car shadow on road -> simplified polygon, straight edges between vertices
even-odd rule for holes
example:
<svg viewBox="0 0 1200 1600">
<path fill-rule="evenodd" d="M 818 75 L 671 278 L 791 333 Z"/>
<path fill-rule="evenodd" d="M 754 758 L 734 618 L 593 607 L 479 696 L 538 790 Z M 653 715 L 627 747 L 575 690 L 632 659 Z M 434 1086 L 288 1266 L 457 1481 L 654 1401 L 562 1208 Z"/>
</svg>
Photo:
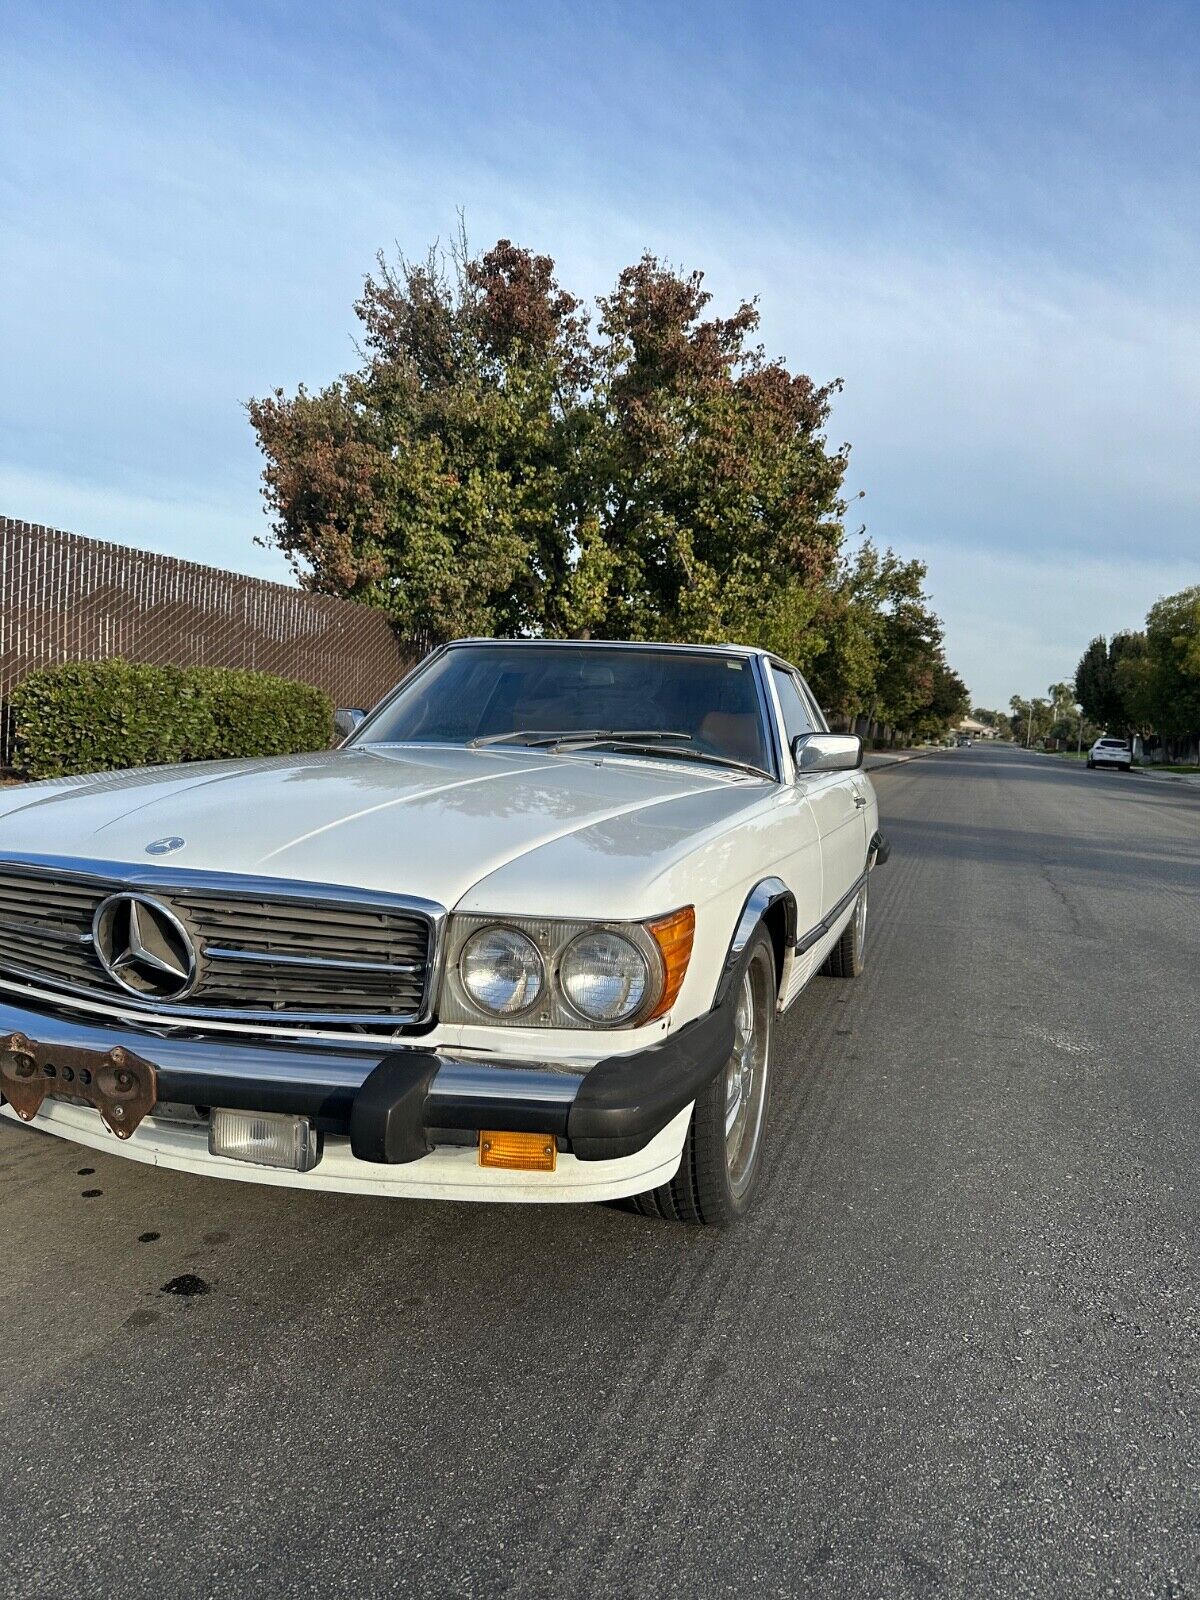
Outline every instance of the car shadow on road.
<svg viewBox="0 0 1200 1600">
<path fill-rule="evenodd" d="M 1156 846 L 1153 842 L 1121 843 L 1108 834 L 1096 837 L 1005 828 L 922 818 L 884 819 L 889 839 L 898 855 L 911 852 L 924 858 L 985 861 L 995 866 L 1057 866 L 1070 868 L 1118 883 L 1131 882 L 1146 886 L 1148 880 L 1160 879 L 1175 885 L 1195 881 L 1200 887 L 1200 834 Z"/>
</svg>

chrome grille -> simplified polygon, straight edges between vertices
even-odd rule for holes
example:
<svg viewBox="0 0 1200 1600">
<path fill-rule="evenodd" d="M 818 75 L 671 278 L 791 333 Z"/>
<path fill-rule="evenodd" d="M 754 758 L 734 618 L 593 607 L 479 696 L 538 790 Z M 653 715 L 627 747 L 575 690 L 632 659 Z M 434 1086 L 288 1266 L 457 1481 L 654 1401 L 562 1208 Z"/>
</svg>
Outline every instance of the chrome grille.
<svg viewBox="0 0 1200 1600">
<path fill-rule="evenodd" d="M 41 862 L 0 862 L 0 971 L 155 1012 L 272 1021 L 401 1023 L 421 1019 L 427 1010 L 437 907 L 358 890 L 174 870 L 82 871 Z M 130 888 L 154 897 L 181 919 L 199 955 L 199 979 L 184 1003 L 137 1001 L 111 980 L 92 943 L 92 921 L 97 908 L 108 895 Z"/>
</svg>

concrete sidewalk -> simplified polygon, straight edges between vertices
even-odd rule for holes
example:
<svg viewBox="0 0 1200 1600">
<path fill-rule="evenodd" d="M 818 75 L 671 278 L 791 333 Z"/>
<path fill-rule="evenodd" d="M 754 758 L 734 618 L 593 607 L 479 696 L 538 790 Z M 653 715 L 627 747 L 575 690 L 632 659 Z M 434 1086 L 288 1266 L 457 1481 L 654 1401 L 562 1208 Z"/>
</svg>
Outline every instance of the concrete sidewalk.
<svg viewBox="0 0 1200 1600">
<path fill-rule="evenodd" d="M 1200 784 L 1200 773 L 1193 773 L 1173 772 L 1166 768 L 1135 767 L 1131 769 L 1131 774 L 1158 781 L 1186 784 L 1195 786 Z"/>
</svg>

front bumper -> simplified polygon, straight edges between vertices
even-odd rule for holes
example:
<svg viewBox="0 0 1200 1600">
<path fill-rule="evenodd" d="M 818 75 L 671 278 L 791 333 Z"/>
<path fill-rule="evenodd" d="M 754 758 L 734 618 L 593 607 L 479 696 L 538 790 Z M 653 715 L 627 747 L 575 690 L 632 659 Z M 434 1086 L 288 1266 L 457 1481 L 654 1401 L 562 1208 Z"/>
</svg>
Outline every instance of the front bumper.
<svg viewBox="0 0 1200 1600">
<path fill-rule="evenodd" d="M 0 1039 L 19 1034 L 38 1042 L 40 1059 L 52 1061 L 55 1047 L 107 1055 L 118 1046 L 154 1064 L 158 1102 L 290 1113 L 311 1117 L 321 1132 L 346 1139 L 355 1161 L 393 1166 L 417 1162 L 435 1148 L 439 1134 L 499 1129 L 553 1135 L 578 1162 L 598 1162 L 629 1157 L 649 1146 L 727 1062 L 732 1050 L 732 1006 L 727 1003 L 633 1055 L 607 1057 L 586 1071 L 453 1055 L 442 1051 L 370 1041 L 351 1048 L 261 1042 L 90 1023 L 64 1011 L 32 1008 L 5 1000 L 0 1003 Z"/>
</svg>

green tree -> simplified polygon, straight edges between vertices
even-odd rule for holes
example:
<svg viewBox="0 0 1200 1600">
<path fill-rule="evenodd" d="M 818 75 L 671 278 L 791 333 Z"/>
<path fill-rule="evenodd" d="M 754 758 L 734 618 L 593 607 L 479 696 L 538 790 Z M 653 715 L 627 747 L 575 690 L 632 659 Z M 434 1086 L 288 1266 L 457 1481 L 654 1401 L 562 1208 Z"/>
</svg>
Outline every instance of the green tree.
<svg viewBox="0 0 1200 1600">
<path fill-rule="evenodd" d="M 1055 709 L 1050 700 L 1043 698 L 1024 699 L 1015 695 L 1009 700 L 1014 740 L 1018 743 L 1031 746 L 1046 742 L 1052 737 L 1055 720 Z"/>
<path fill-rule="evenodd" d="M 1148 712 L 1150 725 L 1170 737 L 1200 733 L 1200 586 L 1195 586 L 1157 601 L 1147 616 L 1146 641 L 1146 668 L 1138 683 L 1138 690 L 1146 696 L 1141 708 Z"/>
<path fill-rule="evenodd" d="M 1101 728 L 1117 733 L 1145 730 L 1147 701 L 1146 635 L 1131 631 L 1115 634 L 1108 643 L 1101 635 L 1090 643 L 1077 665 L 1074 682 L 1075 696 L 1088 719 Z"/>
<path fill-rule="evenodd" d="M 648 255 L 621 273 L 613 293 L 599 301 L 596 339 L 579 301 L 559 287 L 551 261 L 504 241 L 477 257 L 460 241 L 448 265 L 433 254 L 420 264 L 379 262 L 356 307 L 363 329 L 361 366 L 315 394 L 277 392 L 248 406 L 265 460 L 264 484 L 276 542 L 308 587 L 384 606 L 402 627 L 439 638 L 467 632 L 585 634 L 630 638 L 747 639 L 803 659 L 819 645 L 814 620 L 840 544 L 845 449 L 830 451 L 823 435 L 836 385 L 820 386 L 766 358 L 753 341 L 759 313 L 746 302 L 729 318 L 711 316 L 700 273 L 683 276 Z"/>
<path fill-rule="evenodd" d="M 767 357 L 756 341 L 759 317 L 752 301 L 715 316 L 700 273 L 683 274 L 649 254 L 620 273 L 613 290 L 588 309 L 558 283 L 552 261 L 505 240 L 474 256 L 461 236 L 447 258 L 433 251 L 421 262 L 379 260 L 355 308 L 362 328 L 358 367 L 315 392 L 277 390 L 247 406 L 264 460 L 263 482 L 275 542 L 308 588 L 380 606 L 408 633 L 439 639 L 470 633 L 746 642 L 768 647 L 810 671 L 823 700 L 835 713 L 901 729 L 937 725 L 966 695 L 944 659 L 941 626 L 925 594 L 926 567 L 868 542 L 844 553 L 842 487 L 849 447 L 831 447 L 825 434 L 839 383 L 820 384 Z"/>
<path fill-rule="evenodd" d="M 969 706 L 969 691 L 960 676 L 949 667 L 944 658 L 939 654 L 933 663 L 931 688 L 925 703 L 915 709 L 911 715 L 910 724 L 913 735 L 919 739 L 934 740 L 944 736 L 951 726 L 966 714 Z"/>
<path fill-rule="evenodd" d="M 972 710 L 972 716 L 987 727 L 995 729 L 997 738 L 1008 739 L 1013 738 L 1013 717 L 1011 713 L 977 706 Z"/>
<path fill-rule="evenodd" d="M 734 637 L 767 644 L 802 662 L 817 645 L 814 623 L 822 585 L 833 569 L 842 535 L 840 494 L 847 452 L 827 449 L 824 431 L 837 385 L 820 386 L 770 360 L 750 342 L 758 327 L 757 308 L 745 302 L 728 318 L 710 316 L 701 273 L 682 276 L 649 255 L 620 274 L 614 293 L 602 298 L 590 403 L 603 443 L 603 470 L 594 487 L 593 510 L 615 562 L 603 626 L 611 636 L 713 640 Z"/>
<path fill-rule="evenodd" d="M 888 641 L 888 615 L 901 605 L 924 602 L 925 567 L 919 562 L 904 562 L 890 549 L 882 552 L 868 539 L 851 554 L 842 556 L 822 591 L 817 621 L 821 639 L 809 657 L 799 663 L 807 670 L 821 703 L 836 715 L 850 717 L 865 715 L 874 717 L 878 709 L 878 685 Z"/>
<path fill-rule="evenodd" d="M 1075 697 L 1089 718 L 1101 725 L 1118 720 L 1119 706 L 1116 699 L 1107 640 L 1101 635 L 1090 641 L 1077 666 L 1074 678 Z"/>
<path fill-rule="evenodd" d="M 557 286 L 551 261 L 502 242 L 479 259 L 456 250 L 449 268 L 438 256 L 392 268 L 381 258 L 356 307 L 363 328 L 362 365 L 319 392 L 275 393 L 248 406 L 266 462 L 263 488 L 273 516 L 273 536 L 308 588 L 383 606 L 405 630 L 439 637 L 465 633 L 517 632 L 552 620 L 562 627 L 587 622 L 590 594 L 605 560 L 573 498 L 564 463 L 586 452 L 586 415 L 579 410 L 589 351 L 578 302 Z"/>
<path fill-rule="evenodd" d="M 957 705 L 948 715 L 960 715 L 966 707 L 966 688 L 952 690 L 942 651 L 942 629 L 925 592 L 926 567 L 921 561 L 901 559 L 891 548 L 881 551 L 868 539 L 851 556 L 842 558 L 826 587 L 814 622 L 821 641 L 810 656 L 801 660 L 823 705 L 835 715 L 913 730 L 921 713 L 936 722 L 941 713 L 932 708 L 945 704 L 953 692 Z"/>
</svg>

